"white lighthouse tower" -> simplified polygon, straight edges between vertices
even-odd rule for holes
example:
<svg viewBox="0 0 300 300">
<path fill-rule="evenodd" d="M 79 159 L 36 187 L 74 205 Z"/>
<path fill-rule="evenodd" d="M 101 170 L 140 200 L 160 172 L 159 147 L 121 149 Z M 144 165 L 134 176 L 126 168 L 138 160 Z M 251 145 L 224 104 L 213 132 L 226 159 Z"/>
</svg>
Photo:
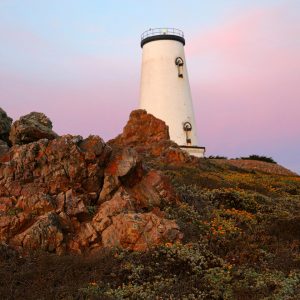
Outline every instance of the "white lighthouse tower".
<svg viewBox="0 0 300 300">
<path fill-rule="evenodd" d="M 205 147 L 199 147 L 190 88 L 184 51 L 185 41 L 183 31 L 171 28 L 157 28 L 155 29 L 150 29 L 144 32 L 141 37 L 142 57 L 142 66 L 140 96 L 140 108 L 144 109 L 156 117 L 165 121 L 169 128 L 170 138 L 182 148 L 191 154 L 198 157 L 204 157 Z"/>
</svg>

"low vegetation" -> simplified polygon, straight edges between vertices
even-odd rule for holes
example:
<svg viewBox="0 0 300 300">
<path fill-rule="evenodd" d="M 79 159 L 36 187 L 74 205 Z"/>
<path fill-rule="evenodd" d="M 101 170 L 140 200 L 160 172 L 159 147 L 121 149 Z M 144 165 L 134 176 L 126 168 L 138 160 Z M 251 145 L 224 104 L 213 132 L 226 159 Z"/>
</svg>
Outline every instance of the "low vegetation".
<svg viewBox="0 0 300 300">
<path fill-rule="evenodd" d="M 278 163 L 274 161 L 273 158 L 264 156 L 256 155 L 250 155 L 247 157 L 242 157 L 239 159 L 248 160 L 253 160 L 262 161 L 270 163 L 276 164 Z"/>
<path fill-rule="evenodd" d="M 0 294 L 2 299 L 195 299 L 286 299 L 295 300 L 300 298 L 300 177 L 261 173 L 257 171 L 247 171 L 235 167 L 216 164 L 209 160 L 202 160 L 199 165 L 174 166 L 152 162 L 152 166 L 159 169 L 168 176 L 181 201 L 177 204 L 166 204 L 163 209 L 167 217 L 176 219 L 184 235 L 183 243 L 166 243 L 147 252 L 130 252 L 118 249 L 104 250 L 92 256 L 60 256 L 36 253 L 28 257 L 20 257 L 3 245 L 0 248 Z"/>
</svg>

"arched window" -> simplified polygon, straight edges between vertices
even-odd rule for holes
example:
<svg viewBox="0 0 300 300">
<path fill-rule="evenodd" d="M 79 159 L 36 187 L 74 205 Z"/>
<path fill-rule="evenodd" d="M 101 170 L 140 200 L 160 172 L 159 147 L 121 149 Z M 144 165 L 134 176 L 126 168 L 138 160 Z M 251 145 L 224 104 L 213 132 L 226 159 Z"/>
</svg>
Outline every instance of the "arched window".
<svg viewBox="0 0 300 300">
<path fill-rule="evenodd" d="M 186 122 L 183 124 L 183 128 L 186 134 L 186 144 L 189 146 L 191 146 L 192 142 L 191 140 L 191 136 L 192 126 L 190 122 Z"/>
<path fill-rule="evenodd" d="M 182 58 L 181 57 L 177 57 L 175 60 L 175 64 L 177 65 L 178 71 L 178 77 L 183 78 L 183 68 L 184 62 Z"/>
</svg>

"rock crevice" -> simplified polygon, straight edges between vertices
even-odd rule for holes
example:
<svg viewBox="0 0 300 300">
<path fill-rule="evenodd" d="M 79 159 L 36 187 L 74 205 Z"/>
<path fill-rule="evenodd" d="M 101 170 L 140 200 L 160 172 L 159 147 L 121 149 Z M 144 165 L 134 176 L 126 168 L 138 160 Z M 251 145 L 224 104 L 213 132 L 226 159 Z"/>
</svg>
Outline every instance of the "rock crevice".
<svg viewBox="0 0 300 300">
<path fill-rule="evenodd" d="M 164 201 L 175 202 L 176 198 L 166 178 L 158 171 L 150 170 L 144 166 L 142 153 L 157 143 L 170 143 L 167 126 L 161 121 L 143 111 L 137 111 L 133 113 L 126 127 L 135 130 L 146 122 L 147 131 L 144 137 L 132 136 L 129 131 L 107 145 L 99 136 L 82 137 L 69 135 L 59 136 L 52 130 L 52 122 L 42 113 L 32 113 L 15 122 L 10 130 L 11 119 L 1 113 L 0 124 L 6 124 L 6 140 L 0 141 L 0 241 L 24 253 L 35 250 L 41 250 L 60 254 L 67 252 L 79 253 L 92 251 L 104 247 L 120 247 L 133 250 L 144 250 L 161 243 L 179 241 L 182 235 L 176 222 L 165 218 L 163 213 L 158 213 Z M 10 149 L 7 143 L 8 132 L 12 145 Z M 1 133 L 4 126 L 0 125 Z"/>
</svg>

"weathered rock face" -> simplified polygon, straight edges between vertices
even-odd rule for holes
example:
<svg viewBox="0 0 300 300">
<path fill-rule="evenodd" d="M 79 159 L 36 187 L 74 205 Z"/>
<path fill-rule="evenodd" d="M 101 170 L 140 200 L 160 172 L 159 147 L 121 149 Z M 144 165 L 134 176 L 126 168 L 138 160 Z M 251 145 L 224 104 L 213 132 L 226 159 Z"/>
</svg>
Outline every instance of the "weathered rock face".
<svg viewBox="0 0 300 300">
<path fill-rule="evenodd" d="M 84 140 L 79 136 L 67 135 L 50 140 L 47 138 L 23 145 L 17 145 L 14 139 L 14 146 L 8 151 L 9 155 L 0 155 L 0 241 L 20 251 L 25 252 L 41 249 L 47 251 L 59 253 L 70 252 L 80 253 L 106 247 L 116 246 L 134 250 L 145 250 L 154 245 L 165 242 L 174 242 L 181 239 L 182 235 L 177 225 L 174 221 L 166 219 L 160 209 L 163 202 L 177 200 L 166 178 L 157 171 L 144 169 L 140 155 L 132 148 L 125 147 L 113 149 L 97 136 L 91 136 Z M 31 138 L 28 132 L 33 132 L 33 139 L 37 139 L 40 135 L 34 130 L 25 130 L 23 136 L 18 129 L 24 125 L 15 126 L 19 141 L 27 143 Z M 49 128 L 49 124 L 45 119 L 45 126 Z"/>
<path fill-rule="evenodd" d="M 129 120 L 123 130 L 123 133 L 111 142 L 118 145 L 136 146 L 145 145 L 149 145 L 163 141 L 170 140 L 169 135 L 168 126 L 161 120 L 154 117 L 153 115 L 149 114 L 144 110 L 134 110 L 136 111 L 131 112 Z"/>
<path fill-rule="evenodd" d="M 20 119 L 13 123 L 10 133 L 9 138 L 13 145 L 18 145 L 30 143 L 42 139 L 46 139 L 51 140 L 59 136 L 52 130 L 52 123 L 49 118 L 42 113 L 33 112 L 31 113 L 20 118 Z"/>
<path fill-rule="evenodd" d="M 2 140 L 6 142 L 8 142 L 9 133 L 11 128 L 12 120 L 11 118 L 7 116 L 6 112 L 1 108 L 0 109 L 0 140 Z"/>
<path fill-rule="evenodd" d="M 148 113 L 144 110 L 136 110 L 131 113 L 129 120 L 123 130 L 123 133 L 118 136 L 114 139 L 109 141 L 108 144 L 118 147 L 130 146 L 135 148 L 137 152 L 145 154 L 149 156 L 158 157 L 162 160 L 168 163 L 179 163 L 190 162 L 196 158 L 190 156 L 187 152 L 182 150 L 176 143 L 170 140 L 168 126 L 161 120 Z"/>
<path fill-rule="evenodd" d="M 2 156 L 2 155 L 7 153 L 9 151 L 9 147 L 7 143 L 2 140 L 0 140 L 0 156 Z"/>
</svg>

